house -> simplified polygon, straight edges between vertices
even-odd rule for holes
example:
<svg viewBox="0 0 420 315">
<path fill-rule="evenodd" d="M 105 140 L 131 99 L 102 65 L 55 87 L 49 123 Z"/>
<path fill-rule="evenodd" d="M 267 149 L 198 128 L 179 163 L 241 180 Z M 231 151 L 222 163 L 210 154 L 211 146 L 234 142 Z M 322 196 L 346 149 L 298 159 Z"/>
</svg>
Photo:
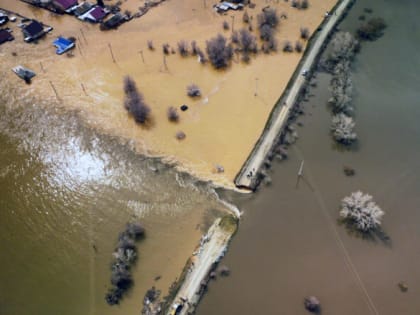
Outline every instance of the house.
<svg viewBox="0 0 420 315">
<path fill-rule="evenodd" d="M 75 47 L 75 43 L 72 41 L 63 37 L 58 37 L 53 43 L 53 45 L 57 48 L 56 53 L 56 54 L 60 55 L 71 49 Z"/>
<path fill-rule="evenodd" d="M 5 29 L 1 29 L 0 32 L 0 44 L 2 44 L 7 41 L 12 41 L 14 38 L 10 31 Z"/>
<path fill-rule="evenodd" d="M 96 6 L 84 14 L 78 17 L 78 18 L 82 20 L 91 22 L 96 23 L 100 22 L 108 15 L 109 11 L 99 6 Z"/>
<path fill-rule="evenodd" d="M 39 38 L 40 38 L 46 34 L 44 30 L 44 26 L 39 22 L 35 20 L 32 20 L 32 22 L 22 28 L 23 33 L 24 35 L 24 39 L 26 42 L 30 42 Z"/>
<path fill-rule="evenodd" d="M 76 0 L 53 0 L 52 4 L 60 11 L 64 12 L 69 13 L 78 6 L 78 1 Z"/>
<path fill-rule="evenodd" d="M 73 11 L 74 15 L 78 17 L 81 16 L 93 8 L 94 5 L 88 2 L 83 2 L 74 8 Z"/>
</svg>

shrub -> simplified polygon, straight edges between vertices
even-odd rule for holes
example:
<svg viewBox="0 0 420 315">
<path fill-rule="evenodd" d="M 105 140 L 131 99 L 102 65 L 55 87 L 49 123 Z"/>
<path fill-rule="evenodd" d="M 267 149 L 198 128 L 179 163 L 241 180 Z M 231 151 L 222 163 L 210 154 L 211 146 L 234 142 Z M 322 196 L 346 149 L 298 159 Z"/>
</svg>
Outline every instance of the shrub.
<svg viewBox="0 0 420 315">
<path fill-rule="evenodd" d="M 197 97 L 201 96 L 201 91 L 199 87 L 195 84 L 189 84 L 191 85 L 187 86 L 187 95 L 191 97 Z"/>
<path fill-rule="evenodd" d="M 197 55 L 199 58 L 199 62 L 203 64 L 207 62 L 207 59 L 203 51 L 199 48 L 197 48 Z"/>
<path fill-rule="evenodd" d="M 250 19 L 250 18 L 247 11 L 245 11 L 243 15 L 242 19 L 244 23 L 249 23 Z"/>
<path fill-rule="evenodd" d="M 302 0 L 300 4 L 300 8 L 303 9 L 307 9 L 309 7 L 309 3 L 308 0 Z"/>
<path fill-rule="evenodd" d="M 229 23 L 227 21 L 223 21 L 222 25 L 224 30 L 229 30 Z"/>
<path fill-rule="evenodd" d="M 372 196 L 365 194 L 360 191 L 356 191 L 358 192 L 353 192 L 350 196 L 343 198 L 341 205 L 340 216 L 351 224 L 358 230 L 362 232 L 368 232 L 377 228 L 381 225 L 381 220 L 384 214 L 384 213 L 380 208 L 373 200 Z"/>
<path fill-rule="evenodd" d="M 297 0 L 292 0 L 291 2 L 291 6 L 295 8 L 299 8 L 300 4 L 299 3 Z"/>
<path fill-rule="evenodd" d="M 170 51 L 170 45 L 167 43 L 166 43 L 162 45 L 162 49 L 164 54 L 167 55 L 169 55 Z"/>
<path fill-rule="evenodd" d="M 206 50 L 210 61 L 214 67 L 218 69 L 228 67 L 229 63 L 233 56 L 233 49 L 227 42 L 226 38 L 220 34 L 206 42 Z"/>
<path fill-rule="evenodd" d="M 387 26 L 383 18 L 372 18 L 367 22 L 359 27 L 357 30 L 357 35 L 359 39 L 372 41 L 376 40 L 382 36 L 384 31 Z"/>
<path fill-rule="evenodd" d="M 176 108 L 172 106 L 168 108 L 167 113 L 168 120 L 172 122 L 178 122 L 179 118 L 179 115 Z"/>
<path fill-rule="evenodd" d="M 293 47 L 290 41 L 285 41 L 283 44 L 283 49 L 281 49 L 285 52 L 293 52 Z"/>
<path fill-rule="evenodd" d="M 181 56 L 185 57 L 188 56 L 189 52 L 188 51 L 188 46 L 189 48 L 188 42 L 187 42 L 183 40 L 182 40 L 178 42 L 178 52 L 179 52 Z"/>
<path fill-rule="evenodd" d="M 309 38 L 310 34 L 309 29 L 306 27 L 301 27 L 300 30 L 300 38 L 306 40 Z"/>
<path fill-rule="evenodd" d="M 199 47 L 198 47 L 196 42 L 194 39 L 191 43 L 191 52 L 193 56 L 194 54 L 194 56 L 198 54 Z"/>
<path fill-rule="evenodd" d="M 299 41 L 296 41 L 295 46 L 295 51 L 299 53 L 302 52 L 303 48 L 303 44 Z"/>
<path fill-rule="evenodd" d="M 143 96 L 138 90 L 134 80 L 129 76 L 125 76 L 123 86 L 125 95 L 124 106 L 127 111 L 132 115 L 137 123 L 143 124 L 149 119 L 150 115 L 150 109 L 144 101 Z"/>
<path fill-rule="evenodd" d="M 152 42 L 152 40 L 148 40 L 147 43 L 147 47 L 148 45 L 149 50 L 154 50 L 153 40 Z"/>
</svg>

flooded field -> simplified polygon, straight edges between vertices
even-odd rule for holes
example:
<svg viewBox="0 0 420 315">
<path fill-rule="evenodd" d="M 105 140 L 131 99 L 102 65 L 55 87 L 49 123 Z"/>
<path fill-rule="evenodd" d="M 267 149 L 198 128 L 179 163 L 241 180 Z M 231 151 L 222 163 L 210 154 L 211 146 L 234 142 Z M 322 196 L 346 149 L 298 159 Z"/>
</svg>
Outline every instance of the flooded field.
<svg viewBox="0 0 420 315">
<path fill-rule="evenodd" d="M 325 104 L 329 97 L 328 87 L 329 76 L 317 75 L 318 88 L 311 90 L 314 95 L 306 105 L 306 115 L 299 120 L 305 125 L 298 129 L 300 139 L 290 150 L 290 160 L 274 165 L 272 171 L 273 185 L 263 188 L 254 196 L 228 196 L 245 212 L 240 228 L 224 261 L 233 270 L 229 280 L 219 279 L 210 285 L 209 290 L 198 311 L 199 315 L 224 314 L 308 314 L 303 305 L 303 297 L 314 294 L 321 300 L 323 315 L 336 314 L 419 314 L 420 270 L 419 266 L 420 220 L 420 146 L 419 102 L 420 94 L 418 87 L 420 63 L 418 57 L 420 24 L 417 18 L 419 3 L 415 1 L 376 1 L 358 1 L 340 29 L 354 31 L 360 15 L 383 17 L 388 25 L 384 36 L 375 42 L 364 43 L 354 65 L 353 81 L 355 86 L 356 130 L 360 139 L 357 148 L 349 151 L 338 150 L 329 136 L 330 114 Z M 340 202 L 343 197 L 358 189 L 370 193 L 386 213 L 383 220 L 383 229 L 390 241 L 361 239 L 351 234 L 337 222 Z M 297 173 L 302 159 L 305 159 L 304 178 L 297 183 Z M 344 164 L 356 169 L 355 177 L 346 177 L 343 173 Z M 397 284 L 403 280 L 408 286 L 408 292 L 401 292 Z M 367 7 L 374 9 L 372 14 L 363 11 Z"/>
</svg>

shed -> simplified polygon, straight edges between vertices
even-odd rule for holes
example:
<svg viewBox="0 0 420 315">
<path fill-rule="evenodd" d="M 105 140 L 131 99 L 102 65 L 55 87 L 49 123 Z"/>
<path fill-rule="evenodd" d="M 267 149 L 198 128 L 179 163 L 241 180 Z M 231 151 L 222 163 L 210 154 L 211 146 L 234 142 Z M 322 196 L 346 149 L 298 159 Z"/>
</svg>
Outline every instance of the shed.
<svg viewBox="0 0 420 315">
<path fill-rule="evenodd" d="M 81 16 L 87 12 L 92 9 L 93 6 L 94 5 L 88 2 L 84 2 L 75 7 L 74 11 L 73 11 L 76 16 Z"/>
<path fill-rule="evenodd" d="M 57 48 L 56 53 L 56 54 L 60 55 L 71 49 L 75 47 L 75 43 L 70 40 L 63 37 L 58 37 L 53 43 L 53 45 Z"/>
</svg>

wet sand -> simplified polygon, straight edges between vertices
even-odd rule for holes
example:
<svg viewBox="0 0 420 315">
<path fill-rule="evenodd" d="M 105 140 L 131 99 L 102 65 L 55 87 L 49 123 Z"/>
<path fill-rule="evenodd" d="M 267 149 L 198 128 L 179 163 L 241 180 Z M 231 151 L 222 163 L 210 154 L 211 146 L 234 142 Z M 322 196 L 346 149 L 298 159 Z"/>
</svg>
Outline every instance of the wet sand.
<svg viewBox="0 0 420 315">
<path fill-rule="evenodd" d="M 54 27 L 54 31 L 36 45 L 23 43 L 20 31 L 15 29 L 16 40 L 0 47 L 2 59 L 1 70 L 7 80 L 21 88 L 23 94 L 28 90 L 44 99 L 56 98 L 48 81 L 52 81 L 59 95 L 63 107 L 80 111 L 88 124 L 105 133 L 132 140 L 138 152 L 149 155 L 162 157 L 169 162 L 178 163 L 179 169 L 186 170 L 199 178 L 213 181 L 219 185 L 233 187 L 233 180 L 260 135 L 271 110 L 287 83 L 300 59 L 301 54 L 280 52 L 268 55 L 260 54 L 247 65 L 236 61 L 227 71 L 215 71 L 208 65 L 202 67 L 194 57 L 182 58 L 178 54 L 167 57 L 168 72 L 164 69 L 161 45 L 167 42 L 174 48 L 179 40 L 196 40 L 201 48 L 205 49 L 205 41 L 220 32 L 229 37 L 231 32 L 222 30 L 222 21 L 231 22 L 234 15 L 234 29 L 242 28 L 242 12 L 229 12 L 226 16 L 216 14 L 208 3 L 193 1 L 168 1 L 152 9 L 144 16 L 123 25 L 116 31 L 100 32 L 97 25 L 83 23 L 69 16 L 54 17 L 47 11 L 33 8 L 19 1 L 0 0 L 0 6 L 40 20 Z M 300 27 L 307 27 L 312 31 L 319 25 L 327 11 L 334 5 L 335 1 L 312 0 L 308 10 L 296 10 L 287 2 L 274 2 L 256 1 L 257 7 L 246 11 L 254 17 L 253 25 L 255 30 L 256 16 L 263 6 L 270 5 L 287 14 L 288 19 L 281 21 L 277 35 L 280 50 L 284 41 L 289 40 L 293 43 L 298 40 Z M 122 107 L 122 77 L 127 74 L 132 75 L 153 111 L 153 125 L 148 129 L 137 126 Z M 72 58 L 55 55 L 51 42 L 58 35 L 78 37 L 77 45 Z M 21 64 L 39 72 L 31 86 L 25 86 L 9 69 L 17 64 Z M 172 124 L 167 121 L 166 112 L 168 106 L 190 105 L 190 109 L 182 114 L 179 124 Z M 186 86 L 194 82 L 202 88 L 203 97 L 195 102 L 186 96 Z M 181 142 L 175 140 L 175 133 L 179 130 L 185 131 L 187 138 Z M 215 164 L 221 164 L 226 171 L 222 174 L 214 174 Z M 147 40 L 153 40 L 156 50 L 152 52 L 147 49 Z M 134 8 L 137 2 L 133 0 L 123 4 L 127 8 Z M 116 62 L 112 62 L 108 44 L 112 47 Z M 88 96 L 84 95 L 81 84 L 85 86 Z M 258 97 L 254 96 L 258 79 Z M 12 51 L 19 53 L 16 57 L 11 56 Z M 139 51 L 143 51 L 144 64 Z M 45 71 L 41 71 L 40 61 Z"/>
</svg>

